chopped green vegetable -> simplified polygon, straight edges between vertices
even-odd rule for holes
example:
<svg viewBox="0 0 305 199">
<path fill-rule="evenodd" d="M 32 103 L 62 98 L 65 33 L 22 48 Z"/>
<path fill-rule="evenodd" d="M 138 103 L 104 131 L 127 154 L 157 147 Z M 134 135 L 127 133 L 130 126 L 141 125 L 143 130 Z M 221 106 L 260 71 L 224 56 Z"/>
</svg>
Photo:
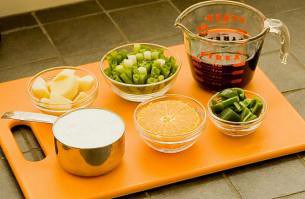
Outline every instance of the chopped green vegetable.
<svg viewBox="0 0 305 199">
<path fill-rule="evenodd" d="M 158 81 L 156 78 L 150 77 L 147 79 L 147 82 L 148 84 L 155 83 Z"/>
<path fill-rule="evenodd" d="M 121 72 L 120 77 L 125 83 L 127 83 L 131 84 L 132 83 L 132 79 L 131 81 L 130 77 L 127 76 L 126 73 L 122 73 Z"/>
<path fill-rule="evenodd" d="M 137 61 L 143 61 L 144 59 L 144 55 L 141 53 L 137 53 L 136 56 Z"/>
<path fill-rule="evenodd" d="M 235 109 L 237 113 L 238 111 L 238 113 L 242 111 L 243 110 L 241 106 L 238 102 L 235 102 L 233 103 L 234 107 L 234 111 Z"/>
<path fill-rule="evenodd" d="M 134 49 L 135 51 L 139 51 L 141 48 L 141 44 L 134 44 Z"/>
<path fill-rule="evenodd" d="M 234 102 L 238 102 L 239 100 L 240 99 L 236 96 L 225 100 L 219 103 L 223 103 L 223 104 L 225 108 L 230 106 L 234 104 Z"/>
<path fill-rule="evenodd" d="M 253 114 L 258 115 L 261 113 L 263 106 L 263 105 L 260 101 L 256 101 L 256 103 L 252 109 L 251 107 L 251 112 L 252 110 Z"/>
<path fill-rule="evenodd" d="M 246 99 L 240 102 L 240 103 L 242 106 L 247 108 L 249 105 L 251 101 L 250 99 Z"/>
<path fill-rule="evenodd" d="M 254 98 L 252 99 L 251 100 L 248 106 L 249 107 L 251 108 L 254 107 L 255 103 L 256 105 L 256 99 Z"/>
<path fill-rule="evenodd" d="M 158 59 L 159 55 L 159 52 L 157 51 L 155 51 L 151 53 L 151 58 L 154 59 Z"/>
<path fill-rule="evenodd" d="M 232 89 L 226 89 L 220 92 L 220 96 L 227 99 L 227 98 L 231 98 L 237 96 L 238 95 L 236 91 Z"/>
<path fill-rule="evenodd" d="M 134 84 L 139 84 L 140 75 L 138 74 L 133 74 L 133 80 Z"/>
<path fill-rule="evenodd" d="M 241 120 L 239 115 L 236 113 L 230 108 L 227 108 L 223 110 L 220 114 L 220 118 L 224 119 L 225 120 L 239 122 Z"/>
<path fill-rule="evenodd" d="M 161 67 L 161 71 L 162 75 L 166 78 L 169 76 L 170 72 L 170 70 L 166 67 Z"/>
<path fill-rule="evenodd" d="M 158 77 L 160 75 L 161 71 L 158 67 L 153 66 L 151 70 L 151 76 L 154 77 Z"/>
<path fill-rule="evenodd" d="M 163 75 L 159 75 L 158 80 L 159 81 L 163 81 L 164 80 L 164 76 Z"/>
<path fill-rule="evenodd" d="M 174 57 L 166 57 L 162 49 L 154 49 L 144 45 L 138 44 L 134 44 L 133 51 L 129 52 L 125 50 L 115 51 L 111 52 L 107 57 L 109 67 L 104 70 L 105 74 L 109 77 L 116 81 L 125 83 L 130 84 L 146 84 L 158 82 L 168 78 L 172 75 L 176 73 L 178 66 Z"/>
<path fill-rule="evenodd" d="M 147 77 L 147 69 L 144 67 L 140 67 L 138 68 L 139 80 L 140 85 L 141 84 L 145 84 Z"/>
<path fill-rule="evenodd" d="M 240 88 L 228 88 L 218 93 L 217 98 L 212 99 L 211 108 L 214 114 L 225 120 L 229 121 L 240 122 L 246 122 L 251 121 L 259 117 L 263 109 L 263 104 L 261 100 L 255 97 L 251 99 L 246 98 L 244 90 Z"/>
<path fill-rule="evenodd" d="M 145 51 L 144 54 L 144 58 L 148 60 L 151 60 L 152 58 L 151 51 Z"/>
</svg>

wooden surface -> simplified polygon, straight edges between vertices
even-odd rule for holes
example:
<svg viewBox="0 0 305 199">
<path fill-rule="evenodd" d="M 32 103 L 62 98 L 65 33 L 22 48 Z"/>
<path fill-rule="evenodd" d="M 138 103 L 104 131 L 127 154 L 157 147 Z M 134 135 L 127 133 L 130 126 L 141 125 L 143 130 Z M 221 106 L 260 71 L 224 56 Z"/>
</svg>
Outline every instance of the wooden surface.
<svg viewBox="0 0 305 199">
<path fill-rule="evenodd" d="M 97 74 L 101 84 L 98 98 L 93 106 L 108 108 L 120 114 L 126 122 L 126 152 L 121 165 L 114 171 L 106 175 L 93 178 L 82 178 L 68 174 L 59 167 L 55 156 L 53 138 L 50 125 L 2 120 L 0 122 L 0 143 L 25 196 L 29 198 L 43 198 L 47 192 L 49 198 L 69 198 L 114 197 L 152 188 L 195 177 L 231 168 L 293 153 L 305 150 L 305 122 L 292 107 L 264 74 L 258 69 L 247 89 L 257 92 L 266 98 L 269 108 L 264 123 L 254 134 L 243 138 L 232 138 L 219 133 L 208 118 L 207 127 L 195 145 L 186 151 L 176 154 L 164 154 L 154 151 L 145 145 L 136 131 L 133 124 L 132 117 L 133 111 L 137 104 L 123 100 L 114 94 L 110 89 L 99 73 L 98 63 L 94 63 L 83 66 Z M 0 106 L 0 112 L 12 110 L 37 111 L 31 104 L 26 92 L 27 83 L 29 78 L 18 80 L 0 84 L 1 101 Z M 24 159 L 9 129 L 16 124 L 27 124 L 32 128 L 47 158 L 37 162 L 29 162 Z M 183 65 L 176 83 L 169 93 L 178 93 L 192 96 L 206 106 L 208 100 L 211 94 L 199 88 L 192 78 L 186 58 L 183 46 L 179 45 L 171 48 L 183 58 Z"/>
</svg>

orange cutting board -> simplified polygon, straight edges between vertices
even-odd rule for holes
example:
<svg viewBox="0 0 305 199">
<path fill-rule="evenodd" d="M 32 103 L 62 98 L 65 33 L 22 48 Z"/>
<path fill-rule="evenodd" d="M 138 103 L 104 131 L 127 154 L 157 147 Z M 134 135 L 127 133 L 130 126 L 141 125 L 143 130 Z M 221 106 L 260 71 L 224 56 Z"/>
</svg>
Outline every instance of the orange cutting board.
<svg viewBox="0 0 305 199">
<path fill-rule="evenodd" d="M 78 177 L 67 173 L 59 166 L 55 154 L 51 126 L 47 124 L 41 124 L 4 120 L 0 120 L 0 144 L 18 181 L 24 194 L 28 198 L 74 198 L 107 198 L 129 194 L 199 176 L 248 164 L 305 150 L 305 122 L 258 67 L 253 79 L 247 89 L 257 92 L 266 98 L 269 108 L 262 126 L 253 134 L 242 138 L 234 138 L 222 135 L 208 119 L 206 128 L 196 144 L 187 150 L 176 154 L 164 154 L 153 150 L 145 145 L 135 128 L 133 122 L 133 112 L 137 104 L 123 100 L 112 92 L 100 74 L 97 62 L 83 66 L 92 71 L 98 76 L 100 83 L 99 96 L 93 106 L 108 108 L 120 114 L 126 122 L 126 152 L 120 166 L 112 172 L 103 176 L 90 178 Z M 0 112 L 15 110 L 39 112 L 31 104 L 26 89 L 29 78 L 18 80 L 0 84 L 0 93 L 1 97 Z M 46 156 L 43 160 L 36 162 L 30 162 L 24 159 L 9 128 L 18 124 L 25 124 L 31 127 L 41 146 Z M 171 47 L 171 49 L 179 54 L 183 61 L 182 69 L 176 82 L 170 93 L 179 93 L 193 97 L 206 106 L 211 94 L 199 88 L 192 78 L 183 45 Z"/>
</svg>

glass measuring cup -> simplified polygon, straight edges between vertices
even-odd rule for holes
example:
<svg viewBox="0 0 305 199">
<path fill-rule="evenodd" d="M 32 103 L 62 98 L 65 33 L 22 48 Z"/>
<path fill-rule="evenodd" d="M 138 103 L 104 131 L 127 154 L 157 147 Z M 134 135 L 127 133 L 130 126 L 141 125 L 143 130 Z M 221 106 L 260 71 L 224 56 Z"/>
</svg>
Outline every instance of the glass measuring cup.
<svg viewBox="0 0 305 199">
<path fill-rule="evenodd" d="M 248 5 L 238 2 L 217 0 L 198 3 L 191 6 L 182 12 L 176 19 L 175 26 L 181 28 L 183 31 L 185 48 L 188 56 L 193 76 L 200 86 L 211 91 L 217 91 L 231 87 L 243 87 L 251 81 L 257 64 L 265 37 L 268 32 L 275 34 L 279 37 L 281 46 L 280 53 L 281 63 L 286 64 L 290 42 L 289 32 L 285 24 L 279 20 L 266 18 L 260 11 Z"/>
</svg>

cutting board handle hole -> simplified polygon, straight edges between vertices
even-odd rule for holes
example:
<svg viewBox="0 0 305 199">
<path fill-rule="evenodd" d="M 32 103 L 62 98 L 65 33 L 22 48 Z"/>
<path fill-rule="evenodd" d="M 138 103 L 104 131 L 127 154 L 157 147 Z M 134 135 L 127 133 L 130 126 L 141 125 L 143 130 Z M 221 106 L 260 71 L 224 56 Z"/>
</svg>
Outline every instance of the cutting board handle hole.
<svg viewBox="0 0 305 199">
<path fill-rule="evenodd" d="M 23 154 L 24 158 L 29 161 L 39 161 L 44 159 L 45 155 L 31 128 L 29 126 L 25 125 L 17 125 L 11 128 L 11 132 L 12 132 L 16 142 L 17 143 L 20 150 Z"/>
</svg>

